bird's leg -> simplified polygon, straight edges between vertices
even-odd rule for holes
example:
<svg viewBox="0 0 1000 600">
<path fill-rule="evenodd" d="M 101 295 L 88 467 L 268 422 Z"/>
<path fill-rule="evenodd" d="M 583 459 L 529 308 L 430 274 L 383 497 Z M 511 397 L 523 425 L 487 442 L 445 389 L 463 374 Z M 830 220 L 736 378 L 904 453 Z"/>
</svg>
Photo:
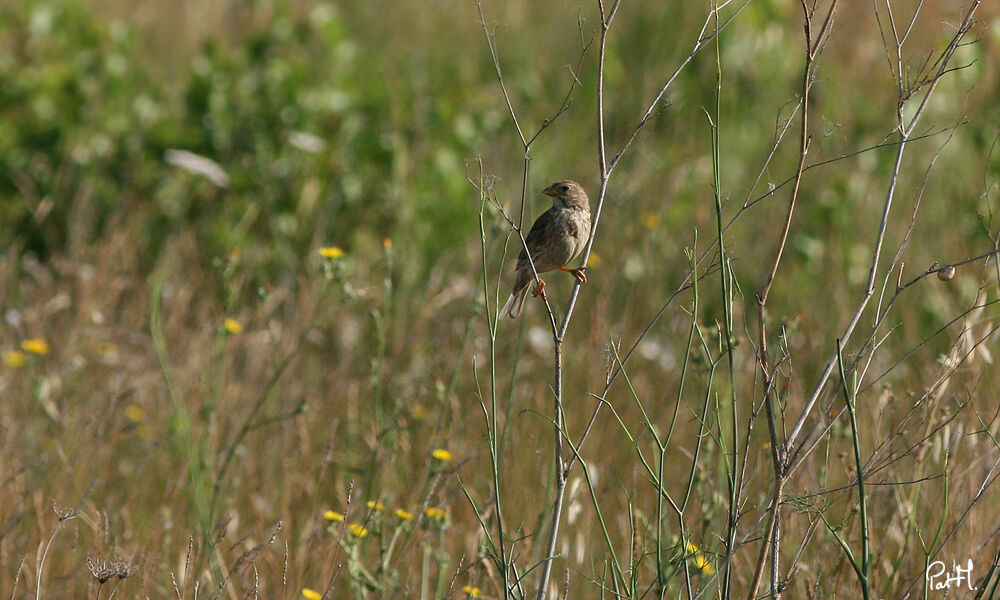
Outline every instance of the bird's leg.
<svg viewBox="0 0 1000 600">
<path fill-rule="evenodd" d="M 570 273 L 582 284 L 587 283 L 587 278 L 583 271 L 588 267 L 584 266 L 579 268 L 573 269 L 569 269 L 564 267 L 560 267 L 560 270 L 565 271 Z"/>
<path fill-rule="evenodd" d="M 545 285 L 545 281 L 539 278 L 539 283 L 532 293 L 532 296 L 535 297 L 539 296 L 544 291 Z"/>
</svg>

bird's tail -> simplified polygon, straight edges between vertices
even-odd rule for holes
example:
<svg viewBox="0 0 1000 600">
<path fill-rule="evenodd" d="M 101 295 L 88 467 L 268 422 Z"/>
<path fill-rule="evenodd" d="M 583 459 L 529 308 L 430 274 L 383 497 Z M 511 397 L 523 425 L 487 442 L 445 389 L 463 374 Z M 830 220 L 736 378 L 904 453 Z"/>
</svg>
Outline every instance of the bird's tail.
<svg viewBox="0 0 1000 600">
<path fill-rule="evenodd" d="M 500 316 L 507 316 L 512 319 L 517 318 L 521 313 L 528 290 L 530 281 L 523 285 L 514 287 L 509 298 L 500 311 Z"/>
</svg>

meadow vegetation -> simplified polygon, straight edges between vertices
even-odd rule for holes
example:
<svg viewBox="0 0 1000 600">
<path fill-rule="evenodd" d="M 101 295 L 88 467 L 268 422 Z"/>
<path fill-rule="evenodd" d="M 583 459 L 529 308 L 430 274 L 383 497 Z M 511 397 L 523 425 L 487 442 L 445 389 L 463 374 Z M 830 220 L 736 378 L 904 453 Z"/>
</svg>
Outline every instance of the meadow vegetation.
<svg viewBox="0 0 1000 600">
<path fill-rule="evenodd" d="M 1000 416 L 997 366 L 1000 223 L 1000 10 L 989 4 L 757 0 L 714 7 L 710 2 L 367 2 L 135 3 L 110 0 L 8 0 L 0 4 L 0 246 L 0 596 L 112 598 L 579 598 L 940 597 L 924 576 L 929 564 L 974 561 L 970 595 L 994 599 L 1000 579 Z M 602 208 L 584 287 L 559 271 L 546 276 L 553 318 L 531 298 L 519 321 L 498 320 L 521 241 L 505 215 L 527 226 L 546 206 L 543 187 L 564 177 L 580 182 Z M 564 338 L 556 334 L 572 294 L 579 293 Z M 603 139 L 615 170 L 602 173 L 597 150 Z M 559 337 L 561 378 L 554 384 L 553 337 Z"/>
</svg>

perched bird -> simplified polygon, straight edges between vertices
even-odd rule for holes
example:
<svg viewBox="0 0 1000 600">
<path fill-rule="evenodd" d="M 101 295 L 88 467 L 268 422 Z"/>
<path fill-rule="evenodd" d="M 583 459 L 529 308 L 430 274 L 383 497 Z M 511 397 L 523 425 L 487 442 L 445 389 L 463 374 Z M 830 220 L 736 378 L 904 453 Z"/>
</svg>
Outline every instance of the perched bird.
<svg viewBox="0 0 1000 600">
<path fill-rule="evenodd" d="M 518 257 L 515 280 L 510 297 L 499 313 L 514 318 L 519 316 L 530 284 L 534 280 L 536 271 L 540 274 L 558 269 L 569 272 L 583 284 L 588 280 L 583 272 L 585 267 L 574 269 L 564 267 L 583 250 L 589 238 L 591 229 L 591 216 L 588 196 L 581 186 L 573 181 L 564 180 L 553 183 L 542 192 L 553 198 L 553 205 L 535 221 L 525 240 L 525 244 L 531 255 L 530 261 L 524 248 Z M 539 284 L 533 292 L 533 296 L 541 295 L 546 283 L 539 278 Z"/>
</svg>

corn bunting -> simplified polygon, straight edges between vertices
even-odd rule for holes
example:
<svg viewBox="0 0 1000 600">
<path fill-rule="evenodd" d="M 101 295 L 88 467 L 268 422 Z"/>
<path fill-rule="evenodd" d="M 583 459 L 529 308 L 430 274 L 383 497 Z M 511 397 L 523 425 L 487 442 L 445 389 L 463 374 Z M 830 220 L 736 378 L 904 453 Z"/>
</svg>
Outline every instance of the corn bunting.
<svg viewBox="0 0 1000 600">
<path fill-rule="evenodd" d="M 558 269 L 569 272 L 583 284 L 588 280 L 583 272 L 585 267 L 570 269 L 564 267 L 583 250 L 589 238 L 591 229 L 591 216 L 588 196 L 581 186 L 573 181 L 565 180 L 553 183 L 542 192 L 553 198 L 553 205 L 535 221 L 525 240 L 525 245 L 530 252 L 531 260 L 523 248 L 518 258 L 515 281 L 509 298 L 499 313 L 514 318 L 519 316 L 530 284 L 535 278 L 535 273 L 540 274 Z M 539 278 L 539 283 L 532 296 L 538 296 L 544 290 L 545 282 Z"/>
</svg>

